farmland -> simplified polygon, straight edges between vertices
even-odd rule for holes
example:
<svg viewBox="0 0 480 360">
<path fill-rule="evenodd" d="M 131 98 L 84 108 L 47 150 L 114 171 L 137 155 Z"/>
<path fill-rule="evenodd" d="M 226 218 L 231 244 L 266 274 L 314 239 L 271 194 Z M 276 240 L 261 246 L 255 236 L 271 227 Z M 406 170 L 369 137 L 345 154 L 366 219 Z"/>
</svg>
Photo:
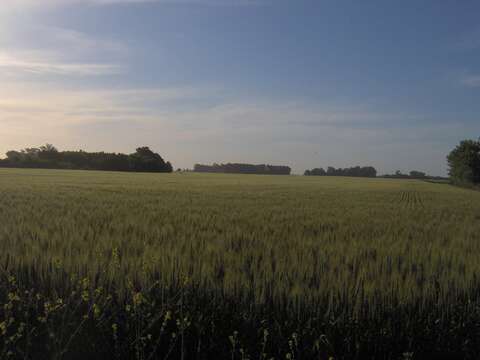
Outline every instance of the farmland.
<svg viewBox="0 0 480 360">
<path fill-rule="evenodd" d="M 416 180 L 360 179 L 334 177 L 266 176 L 180 173 L 152 174 L 52 170 L 3 170 L 0 176 L 0 358 L 45 359 L 109 358 L 114 359 L 214 359 L 290 359 L 367 358 L 400 359 L 427 357 L 475 358 L 480 350 L 480 192 Z"/>
</svg>

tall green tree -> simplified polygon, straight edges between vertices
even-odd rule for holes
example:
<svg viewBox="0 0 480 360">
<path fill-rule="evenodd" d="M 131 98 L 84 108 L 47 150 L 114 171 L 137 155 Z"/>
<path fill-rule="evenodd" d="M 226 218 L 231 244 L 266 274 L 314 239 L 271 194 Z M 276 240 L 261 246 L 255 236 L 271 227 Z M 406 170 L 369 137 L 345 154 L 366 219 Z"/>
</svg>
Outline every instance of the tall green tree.
<svg viewBox="0 0 480 360">
<path fill-rule="evenodd" d="M 449 169 L 449 174 L 453 182 L 459 184 L 476 184 L 480 183 L 480 139 L 478 140 L 464 140 L 460 142 L 460 144 L 453 149 L 447 157 Z"/>
</svg>

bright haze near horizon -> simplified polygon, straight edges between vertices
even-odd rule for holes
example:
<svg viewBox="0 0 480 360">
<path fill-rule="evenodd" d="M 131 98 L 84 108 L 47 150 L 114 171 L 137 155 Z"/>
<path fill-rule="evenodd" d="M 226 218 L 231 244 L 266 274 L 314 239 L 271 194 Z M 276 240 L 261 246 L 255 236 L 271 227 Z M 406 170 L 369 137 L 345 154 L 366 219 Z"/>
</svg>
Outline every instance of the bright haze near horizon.
<svg viewBox="0 0 480 360">
<path fill-rule="evenodd" d="M 133 152 L 137 146 L 149 146 L 178 168 L 191 168 L 194 163 L 236 162 L 290 165 L 296 174 L 313 167 L 375 166 L 380 173 L 421 170 L 433 175 L 446 175 L 446 155 L 463 138 L 479 138 L 480 129 L 480 1 L 423 1 L 215 0 L 3 0 L 0 12 L 0 152 L 51 143 L 63 150 Z"/>
</svg>

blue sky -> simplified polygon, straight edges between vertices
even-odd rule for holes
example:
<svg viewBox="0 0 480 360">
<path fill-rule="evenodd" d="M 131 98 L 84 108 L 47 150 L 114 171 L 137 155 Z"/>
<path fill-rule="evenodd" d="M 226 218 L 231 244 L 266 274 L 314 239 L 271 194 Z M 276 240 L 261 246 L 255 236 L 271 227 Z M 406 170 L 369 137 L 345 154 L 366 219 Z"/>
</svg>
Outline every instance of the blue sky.
<svg viewBox="0 0 480 360">
<path fill-rule="evenodd" d="M 476 1 L 434 1 L 212 0 L 5 0 L 0 15 L 0 152 L 51 142 L 61 149 L 76 149 L 132 152 L 138 145 L 149 145 L 178 167 L 192 167 L 194 163 L 235 162 L 289 164 L 297 174 L 311 167 L 373 165 L 382 173 L 418 169 L 437 175 L 446 175 L 445 155 L 463 138 L 477 138 L 480 133 L 480 3 Z"/>
</svg>

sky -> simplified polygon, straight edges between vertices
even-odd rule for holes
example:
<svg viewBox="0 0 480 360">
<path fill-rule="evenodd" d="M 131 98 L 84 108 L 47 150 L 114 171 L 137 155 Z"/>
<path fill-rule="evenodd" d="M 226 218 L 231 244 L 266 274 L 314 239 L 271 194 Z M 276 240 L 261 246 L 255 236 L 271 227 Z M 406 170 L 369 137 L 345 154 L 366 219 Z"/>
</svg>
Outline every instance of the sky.
<svg viewBox="0 0 480 360">
<path fill-rule="evenodd" d="M 192 168 L 195 163 L 236 162 L 290 165 L 296 174 L 313 167 L 375 166 L 380 173 L 421 170 L 433 175 L 447 175 L 446 155 L 462 139 L 480 137 L 480 3 L 476 0 L 408 0 L 404 1 L 312 0 L 2 0 L 0 11 L 0 152 L 52 143 L 60 149 L 132 153 L 138 146 L 149 146 L 178 168 Z"/>
</svg>

